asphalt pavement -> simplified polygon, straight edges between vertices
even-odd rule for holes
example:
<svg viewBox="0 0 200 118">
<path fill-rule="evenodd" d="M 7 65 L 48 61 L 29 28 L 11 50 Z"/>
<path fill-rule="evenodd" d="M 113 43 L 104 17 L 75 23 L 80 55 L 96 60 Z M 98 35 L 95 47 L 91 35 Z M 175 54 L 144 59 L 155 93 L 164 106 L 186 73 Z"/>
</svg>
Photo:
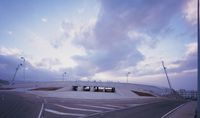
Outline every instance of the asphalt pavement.
<svg viewBox="0 0 200 118">
<path fill-rule="evenodd" d="M 147 104 L 139 106 L 129 108 L 121 110 L 117 110 L 112 112 L 110 112 L 94 115 L 87 117 L 88 118 L 160 118 L 166 114 L 168 112 L 181 104 L 185 103 L 182 101 L 167 100 L 165 101 L 155 103 Z"/>
<path fill-rule="evenodd" d="M 121 100 L 117 99 L 110 100 L 86 99 L 68 99 L 40 97 L 35 95 L 18 92 L 4 92 L 0 91 L 0 118 L 57 118 L 160 118 L 169 111 L 179 105 L 183 103 L 183 101 L 168 100 L 159 98 L 132 99 L 125 99 Z"/>
<path fill-rule="evenodd" d="M 23 93 L 18 93 L 12 92 L 6 93 L 8 92 L 0 92 L 0 118 L 36 118 L 36 114 L 38 114 L 38 112 L 41 106 L 41 99 L 36 97 L 37 96 L 29 95 L 25 95 L 24 97 Z"/>
</svg>

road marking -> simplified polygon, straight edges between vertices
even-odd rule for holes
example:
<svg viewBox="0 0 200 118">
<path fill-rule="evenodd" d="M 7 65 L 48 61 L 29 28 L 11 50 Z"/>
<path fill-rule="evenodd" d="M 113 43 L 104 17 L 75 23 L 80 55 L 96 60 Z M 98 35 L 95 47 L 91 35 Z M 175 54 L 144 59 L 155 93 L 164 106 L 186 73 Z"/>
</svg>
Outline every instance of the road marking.
<svg viewBox="0 0 200 118">
<path fill-rule="evenodd" d="M 46 105 L 47 101 L 46 99 L 42 99 L 45 101 L 43 101 Z"/>
<path fill-rule="evenodd" d="M 144 105 L 146 104 L 129 104 L 126 106 L 131 107 L 136 107 L 137 106 Z"/>
<path fill-rule="evenodd" d="M 149 102 L 141 104 L 131 104 L 125 105 L 129 107 L 134 107 L 139 106 L 151 104 L 161 102 L 159 101 L 154 102 L 156 101 L 152 102 Z"/>
<path fill-rule="evenodd" d="M 113 105 L 108 105 L 110 104 L 106 105 L 102 105 L 104 106 L 116 108 L 123 109 L 121 108 L 125 108 L 125 107 Z"/>
<path fill-rule="evenodd" d="M 91 107 L 96 108 L 106 109 L 111 110 L 117 110 L 114 108 L 106 107 L 93 105 L 89 105 L 79 104 L 81 106 Z"/>
<path fill-rule="evenodd" d="M 41 117 L 43 111 L 44 105 L 43 102 L 39 113 L 38 118 L 42 118 Z"/>
<path fill-rule="evenodd" d="M 66 113 L 54 110 L 45 108 L 45 111 L 48 112 L 58 115 L 65 115 L 76 116 L 83 117 L 87 115 L 83 114 L 79 114 L 71 113 Z"/>
<path fill-rule="evenodd" d="M 85 111 L 97 112 L 100 113 L 98 112 L 102 112 L 104 111 L 97 110 L 87 109 L 79 108 L 69 107 L 57 104 L 53 104 L 56 106 L 62 107 L 62 108 L 74 110 Z"/>
<path fill-rule="evenodd" d="M 178 109 L 185 105 L 185 104 L 186 103 L 182 104 L 175 108 L 171 110 L 167 113 L 160 118 L 167 118 L 167 116 L 168 116 Z"/>
</svg>

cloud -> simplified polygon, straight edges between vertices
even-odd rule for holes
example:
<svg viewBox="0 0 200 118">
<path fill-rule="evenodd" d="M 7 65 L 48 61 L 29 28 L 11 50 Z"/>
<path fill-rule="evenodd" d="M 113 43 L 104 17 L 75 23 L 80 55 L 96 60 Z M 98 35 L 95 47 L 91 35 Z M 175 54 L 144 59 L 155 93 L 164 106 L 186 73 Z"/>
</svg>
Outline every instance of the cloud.
<svg viewBox="0 0 200 118">
<path fill-rule="evenodd" d="M 9 34 L 7 35 L 12 35 L 14 33 L 11 31 L 6 32 Z"/>
<path fill-rule="evenodd" d="M 184 55 L 185 56 L 181 58 L 176 60 L 171 60 L 173 61 L 167 62 L 166 60 L 162 60 L 166 62 L 165 65 L 167 67 L 167 71 L 170 73 L 180 73 L 181 75 L 181 72 L 194 71 L 192 70 L 197 69 L 197 42 L 191 42 L 185 46 L 186 50 Z M 141 75 L 156 74 L 163 73 L 163 69 L 161 64 L 161 60 L 157 61 L 154 60 L 154 63 L 147 63 L 149 64 L 143 62 L 139 63 L 139 69 L 136 69 L 136 75 Z M 142 67 L 142 71 L 141 69 Z"/>
<path fill-rule="evenodd" d="M 16 58 L 16 56 L 14 55 L 0 55 L 0 79 L 2 79 L 11 80 L 17 66 L 17 65 L 21 63 L 21 62 L 20 58 Z"/>
<path fill-rule="evenodd" d="M 189 56 L 197 53 L 197 50 L 198 46 L 197 42 L 193 42 L 191 43 L 190 43 L 186 45 L 187 49 L 186 54 L 187 55 Z"/>
<path fill-rule="evenodd" d="M 105 24 L 103 23 L 108 22 L 106 27 L 105 28 L 113 30 L 117 28 L 121 28 L 123 32 L 132 29 L 140 29 L 139 32 L 143 31 L 147 33 L 151 33 L 160 32 L 162 28 L 166 27 L 175 14 L 178 13 L 184 3 L 184 0 L 175 0 L 177 1 L 171 0 L 164 1 L 154 0 L 147 1 L 145 0 L 135 1 L 129 0 L 125 2 L 126 1 L 119 1 L 121 0 L 113 1 L 112 0 L 108 1 L 104 0 L 103 2 L 102 0 L 102 9 L 100 15 L 103 22 L 99 22 L 99 26 Z"/>
<path fill-rule="evenodd" d="M 0 49 L 0 55 L 17 55 L 21 54 L 22 51 L 16 48 L 6 48 L 3 46 L 1 46 Z"/>
<path fill-rule="evenodd" d="M 81 14 L 86 10 L 83 8 L 81 8 L 76 11 L 80 14 Z"/>
<path fill-rule="evenodd" d="M 26 81 L 45 81 L 50 80 L 48 81 L 55 80 L 59 80 L 61 79 L 61 75 L 59 75 L 60 73 L 55 71 L 51 71 L 46 69 L 38 68 L 36 68 L 33 66 L 26 60 Z M 18 64 L 22 63 L 22 60 L 15 55 L 0 55 L 0 79 L 8 80 L 9 81 L 11 80 L 13 76 L 15 71 Z M 18 81 L 21 80 L 23 81 L 23 73 L 22 68 L 20 68 L 17 73 L 17 75 L 15 79 Z"/>
<path fill-rule="evenodd" d="M 62 47 L 65 42 L 66 44 L 66 41 L 70 41 L 73 40 L 76 35 L 80 35 L 82 30 L 83 24 L 76 23 L 68 20 L 64 20 L 61 24 L 60 28 L 60 32 L 57 37 L 56 36 L 53 40 L 52 38 L 51 44 L 54 48 L 58 48 Z"/>
<path fill-rule="evenodd" d="M 197 0 L 187 0 L 187 3 L 185 5 L 183 10 L 184 14 L 185 17 L 187 21 L 191 23 L 192 25 L 196 25 L 197 23 Z"/>
<path fill-rule="evenodd" d="M 46 18 L 41 18 L 42 23 L 43 22 L 47 22 L 49 20 Z"/>
<path fill-rule="evenodd" d="M 86 72 L 81 75 L 93 75 L 97 73 L 109 71 L 118 71 L 138 65 L 136 64 L 144 59 L 144 55 L 139 52 L 137 47 L 142 43 L 146 43 L 148 45 L 153 45 L 156 43 L 149 43 L 152 42 L 156 42 L 156 38 L 159 33 L 163 30 L 168 28 L 168 25 L 175 14 L 179 12 L 184 2 L 185 1 L 179 0 L 176 1 L 172 0 L 164 1 L 152 0 L 147 2 L 143 0 L 137 1 L 129 0 L 131 1 L 112 0 L 108 1 L 104 0 L 101 3 L 101 7 L 99 15 L 97 20 L 95 24 L 81 30 L 76 36 L 73 41 L 77 45 L 84 48 L 87 54 L 83 56 L 74 56 L 73 59 L 79 63 L 77 67 Z"/>
<path fill-rule="evenodd" d="M 171 63 L 176 65 L 179 67 L 175 68 L 169 69 L 169 71 L 176 72 L 188 71 L 189 70 L 197 69 L 197 53 L 198 55 L 197 50 L 197 44 L 198 46 L 197 42 L 193 42 L 186 45 L 186 47 L 187 50 L 186 51 L 185 56 L 182 60 L 178 60 Z"/>
<path fill-rule="evenodd" d="M 50 70 L 54 70 L 52 69 L 56 67 L 57 66 L 58 66 L 62 64 L 59 60 L 60 59 L 54 58 L 45 58 L 41 59 L 41 61 L 35 65 L 39 68 L 43 68 L 47 69 L 48 68 Z"/>
<path fill-rule="evenodd" d="M 169 78 L 172 85 L 173 89 L 184 89 L 182 88 L 189 90 L 197 90 L 197 70 L 194 70 L 190 71 L 176 72 L 172 72 L 168 73 Z M 162 73 L 152 74 L 140 76 L 132 77 L 131 76 L 129 80 L 132 82 L 135 82 L 143 84 L 155 85 L 158 86 L 169 87 L 166 77 L 163 71 Z"/>
<path fill-rule="evenodd" d="M 166 62 L 165 65 L 167 68 L 168 75 L 172 84 L 173 88 L 176 89 L 185 88 L 183 89 L 196 90 L 197 88 L 197 69 L 197 44 L 198 46 L 197 42 L 191 42 L 186 45 L 185 46 L 185 52 L 184 57 L 180 58 L 176 60 L 172 60 L 168 62 L 167 60 L 163 60 Z M 156 61 L 155 58 L 152 64 L 151 62 L 151 58 L 147 58 L 149 59 L 138 63 L 138 65 L 134 68 L 133 69 L 133 75 L 132 73 L 129 80 L 132 82 L 146 84 L 169 87 L 168 86 L 164 71 L 161 64 L 161 60 Z"/>
<path fill-rule="evenodd" d="M 83 55 L 85 51 L 75 46 L 68 40 L 63 40 L 63 41 L 62 45 L 59 45 L 59 47 L 55 48 L 53 44 L 52 46 L 52 41 L 55 38 L 52 36 L 50 36 L 54 38 L 52 40 L 50 39 L 42 36 L 36 33 L 32 32 L 28 35 L 30 36 L 29 38 L 30 40 L 26 42 L 26 45 L 28 48 L 26 52 L 30 53 L 27 55 L 23 55 L 25 56 L 27 60 L 29 60 L 31 64 L 35 67 L 42 68 L 44 68 L 52 70 L 58 70 L 61 68 L 68 67 L 72 67 L 76 65 L 76 61 L 75 63 L 71 58 L 72 56 L 77 55 Z M 58 64 L 55 65 L 53 60 L 56 60 L 60 62 L 60 64 L 56 63 Z M 51 63 L 53 64 L 50 64 Z"/>
</svg>

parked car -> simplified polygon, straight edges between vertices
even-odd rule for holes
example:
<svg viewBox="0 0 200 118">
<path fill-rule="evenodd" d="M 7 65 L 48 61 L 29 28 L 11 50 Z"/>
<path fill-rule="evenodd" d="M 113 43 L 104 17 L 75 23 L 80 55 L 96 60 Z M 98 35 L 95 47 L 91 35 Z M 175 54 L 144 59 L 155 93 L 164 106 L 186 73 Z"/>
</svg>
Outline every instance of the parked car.
<svg viewBox="0 0 200 118">
<path fill-rule="evenodd" d="M 115 92 L 115 87 L 105 87 L 105 92 Z"/>
<path fill-rule="evenodd" d="M 74 91 L 78 91 L 78 86 L 72 86 L 72 90 Z"/>
<path fill-rule="evenodd" d="M 90 86 L 83 86 L 83 91 L 90 91 Z"/>
<path fill-rule="evenodd" d="M 104 87 L 94 86 L 94 91 L 97 92 L 104 92 Z"/>
</svg>

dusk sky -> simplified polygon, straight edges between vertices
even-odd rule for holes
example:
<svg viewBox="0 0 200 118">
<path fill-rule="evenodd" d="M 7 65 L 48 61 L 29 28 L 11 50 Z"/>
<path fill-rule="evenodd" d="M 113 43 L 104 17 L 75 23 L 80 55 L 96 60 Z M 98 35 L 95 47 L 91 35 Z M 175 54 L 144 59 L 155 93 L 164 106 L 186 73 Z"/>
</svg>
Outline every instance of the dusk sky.
<svg viewBox="0 0 200 118">
<path fill-rule="evenodd" d="M 25 57 L 26 61 L 26 81 L 57 81 L 62 80 L 62 74 L 67 71 L 67 76 L 66 80 L 105 81 L 126 82 L 126 74 L 130 71 L 129 82 L 132 83 L 168 87 L 168 84 L 163 70 L 161 60 L 165 62 L 170 80 L 174 89 L 188 89 L 190 90 L 197 89 L 197 0 L 0 0 L 0 79 L 11 80 L 18 64 L 23 62 L 20 57 Z M 17 72 L 16 80 L 23 80 L 23 67 Z"/>
</svg>

